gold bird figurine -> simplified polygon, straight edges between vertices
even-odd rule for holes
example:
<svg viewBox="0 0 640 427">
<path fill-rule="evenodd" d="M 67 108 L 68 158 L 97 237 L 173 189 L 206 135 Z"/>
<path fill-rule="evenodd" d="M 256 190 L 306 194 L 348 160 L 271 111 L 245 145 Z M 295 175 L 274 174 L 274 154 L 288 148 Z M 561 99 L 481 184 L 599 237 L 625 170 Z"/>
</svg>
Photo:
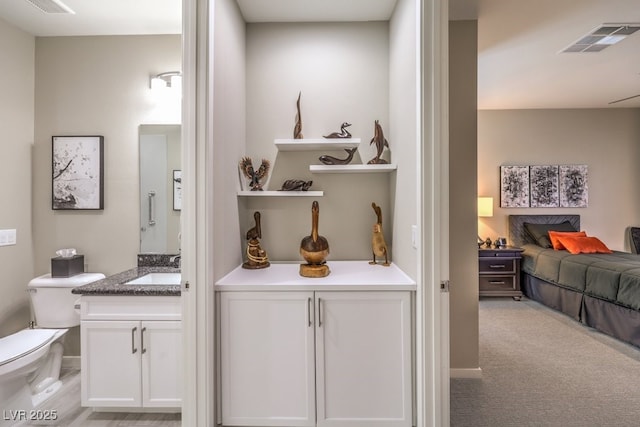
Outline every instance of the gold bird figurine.
<svg viewBox="0 0 640 427">
<path fill-rule="evenodd" d="M 376 257 L 384 257 L 384 261 L 383 266 L 390 266 L 388 254 L 388 249 L 384 237 L 382 226 L 382 215 L 381 208 L 374 203 L 372 203 L 372 207 L 377 216 L 377 223 L 373 225 L 372 242 L 372 246 L 373 260 L 368 263 L 372 265 L 377 265 Z"/>
</svg>

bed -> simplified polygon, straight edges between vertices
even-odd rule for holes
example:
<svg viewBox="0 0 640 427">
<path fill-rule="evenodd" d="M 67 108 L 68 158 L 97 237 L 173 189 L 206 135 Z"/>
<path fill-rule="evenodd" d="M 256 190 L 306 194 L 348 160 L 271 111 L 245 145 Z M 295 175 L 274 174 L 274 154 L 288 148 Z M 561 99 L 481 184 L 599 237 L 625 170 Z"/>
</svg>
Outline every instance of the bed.
<svg viewBox="0 0 640 427">
<path fill-rule="evenodd" d="M 565 231 L 569 227 L 577 231 L 581 230 L 579 215 L 509 215 L 509 237 L 511 245 L 523 248 L 521 285 L 525 296 L 563 313 L 588 326 L 640 348 L 640 255 L 616 251 L 609 253 L 570 254 L 569 251 L 543 247 L 531 232 L 532 224 L 547 224 L 538 228 L 547 228 Z"/>
</svg>

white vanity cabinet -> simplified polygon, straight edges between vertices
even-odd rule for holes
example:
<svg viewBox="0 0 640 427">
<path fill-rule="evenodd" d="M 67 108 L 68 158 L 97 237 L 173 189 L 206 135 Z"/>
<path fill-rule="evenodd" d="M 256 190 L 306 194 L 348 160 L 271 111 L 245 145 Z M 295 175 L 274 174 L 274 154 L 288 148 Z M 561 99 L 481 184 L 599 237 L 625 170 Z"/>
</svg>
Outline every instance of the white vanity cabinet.
<svg viewBox="0 0 640 427">
<path fill-rule="evenodd" d="M 408 287 L 396 286 L 402 290 L 392 290 L 394 285 L 375 287 L 325 285 L 329 279 L 301 279 L 300 286 L 273 283 L 273 290 L 267 284 L 260 290 L 260 285 L 242 284 L 226 278 L 219 282 L 218 291 L 220 336 L 219 347 L 220 362 L 221 420 L 223 426 L 411 427 L 412 423 L 411 292 Z M 373 273 L 384 272 L 381 267 Z"/>
<path fill-rule="evenodd" d="M 182 346 L 179 296 L 82 296 L 81 303 L 81 405 L 98 408 L 174 408 L 179 410 L 181 406 L 182 373 L 180 351 Z"/>
</svg>

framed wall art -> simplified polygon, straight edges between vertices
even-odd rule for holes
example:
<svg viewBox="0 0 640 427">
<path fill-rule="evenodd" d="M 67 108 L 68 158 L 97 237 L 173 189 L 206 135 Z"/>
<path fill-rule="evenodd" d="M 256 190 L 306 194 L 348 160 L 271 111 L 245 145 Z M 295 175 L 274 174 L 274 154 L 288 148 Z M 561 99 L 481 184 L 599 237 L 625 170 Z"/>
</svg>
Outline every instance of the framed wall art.
<svg viewBox="0 0 640 427">
<path fill-rule="evenodd" d="M 588 185 L 587 181 L 588 175 L 588 169 L 587 165 L 559 165 L 560 207 L 588 207 Z"/>
<path fill-rule="evenodd" d="M 104 136 L 52 136 L 52 210 L 99 210 L 104 209 Z"/>
<path fill-rule="evenodd" d="M 529 207 L 529 166 L 500 166 L 501 176 L 501 192 L 500 207 Z"/>
<path fill-rule="evenodd" d="M 173 184 L 173 210 L 180 211 L 182 206 L 182 189 L 181 174 L 181 170 L 173 170 L 173 176 L 172 180 Z"/>
<path fill-rule="evenodd" d="M 558 176 L 559 170 L 557 165 L 536 165 L 530 167 L 530 207 L 559 207 L 559 185 Z"/>
</svg>

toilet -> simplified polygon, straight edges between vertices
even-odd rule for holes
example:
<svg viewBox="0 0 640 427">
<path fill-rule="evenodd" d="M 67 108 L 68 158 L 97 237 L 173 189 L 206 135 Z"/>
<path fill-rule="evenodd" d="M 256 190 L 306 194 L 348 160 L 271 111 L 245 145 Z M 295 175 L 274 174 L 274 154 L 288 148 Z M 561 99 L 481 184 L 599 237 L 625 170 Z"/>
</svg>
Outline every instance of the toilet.
<svg viewBox="0 0 640 427">
<path fill-rule="evenodd" d="M 79 296 L 71 292 L 72 288 L 106 278 L 102 273 L 83 273 L 74 276 L 52 278 L 49 274 L 38 277 L 29 282 L 28 288 L 37 327 L 30 329 L 25 329 L 0 339 L 0 401 L 7 410 L 14 414 L 33 409 L 52 396 L 62 386 L 59 377 L 62 361 L 64 336 L 68 329 L 80 324 L 79 311 L 74 308 Z M 6 421 L 13 422 L 5 416 L 0 419 L 0 426 L 9 425 Z"/>
</svg>

